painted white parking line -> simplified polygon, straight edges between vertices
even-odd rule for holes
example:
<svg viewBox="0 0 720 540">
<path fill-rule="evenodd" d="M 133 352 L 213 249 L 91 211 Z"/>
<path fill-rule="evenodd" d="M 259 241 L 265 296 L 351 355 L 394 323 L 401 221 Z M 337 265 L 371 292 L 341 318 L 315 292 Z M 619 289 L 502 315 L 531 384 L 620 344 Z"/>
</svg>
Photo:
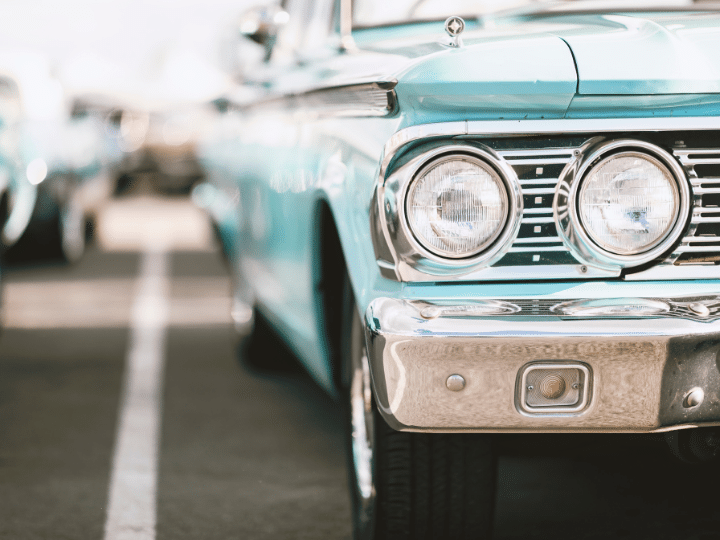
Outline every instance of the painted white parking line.
<svg viewBox="0 0 720 540">
<path fill-rule="evenodd" d="M 155 539 L 158 450 L 160 433 L 165 341 L 169 310 L 168 252 L 161 247 L 149 248 L 143 254 L 135 299 L 132 307 L 130 338 L 111 474 L 104 540 L 151 540 Z"/>
<path fill-rule="evenodd" d="M 2 327 L 6 329 L 104 328 L 129 327 L 131 323 L 133 295 L 137 281 L 135 278 L 101 278 L 66 281 L 41 281 L 5 282 L 3 286 L 2 310 L 3 316 Z M 172 326 L 232 325 L 231 312 L 230 279 L 226 276 L 209 277 L 174 277 L 170 285 L 172 290 L 168 323 Z"/>
</svg>

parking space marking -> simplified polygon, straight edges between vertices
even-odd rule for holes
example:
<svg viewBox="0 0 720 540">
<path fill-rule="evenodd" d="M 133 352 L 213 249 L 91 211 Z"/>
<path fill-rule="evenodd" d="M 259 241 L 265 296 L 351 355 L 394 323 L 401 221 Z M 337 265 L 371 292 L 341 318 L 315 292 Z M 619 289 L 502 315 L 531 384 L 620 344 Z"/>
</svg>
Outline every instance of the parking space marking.
<svg viewBox="0 0 720 540">
<path fill-rule="evenodd" d="M 169 254 L 164 246 L 149 246 L 143 254 L 131 318 L 130 337 L 110 480 L 104 540 L 154 540 L 156 531 L 156 503 L 158 452 L 161 420 L 164 353 L 169 313 L 170 286 L 169 281 Z"/>
</svg>

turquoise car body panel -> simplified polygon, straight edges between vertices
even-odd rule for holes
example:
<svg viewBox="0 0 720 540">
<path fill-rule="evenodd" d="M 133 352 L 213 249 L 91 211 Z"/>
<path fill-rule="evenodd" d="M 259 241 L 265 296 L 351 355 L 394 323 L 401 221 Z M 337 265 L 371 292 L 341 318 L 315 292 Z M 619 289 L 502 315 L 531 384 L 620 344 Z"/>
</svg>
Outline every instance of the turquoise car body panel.
<svg viewBox="0 0 720 540">
<path fill-rule="evenodd" d="M 381 277 L 372 243 L 370 207 L 386 142 L 404 127 L 445 121 L 562 118 L 636 118 L 658 116 L 720 116 L 720 15 L 643 13 L 545 17 L 522 17 L 494 21 L 493 29 L 469 26 L 462 48 L 452 49 L 439 44 L 443 39 L 442 22 L 355 31 L 359 51 L 277 70 L 263 101 L 227 115 L 214 134 L 203 143 L 200 156 L 222 207 L 213 213 L 238 280 L 249 280 L 253 298 L 295 351 L 316 380 L 331 393 L 334 389 L 317 290 L 319 283 L 319 209 L 326 204 L 334 216 L 359 312 L 363 313 L 378 296 L 412 299 L 505 298 L 527 295 L 569 298 L 640 295 L 664 298 L 674 293 L 719 293 L 720 284 L 713 280 L 674 282 L 573 281 L 532 283 L 402 283 Z M 293 106 L 290 97 L 315 88 L 326 88 L 365 80 L 396 81 L 397 109 L 386 117 L 325 115 L 318 108 Z"/>
</svg>

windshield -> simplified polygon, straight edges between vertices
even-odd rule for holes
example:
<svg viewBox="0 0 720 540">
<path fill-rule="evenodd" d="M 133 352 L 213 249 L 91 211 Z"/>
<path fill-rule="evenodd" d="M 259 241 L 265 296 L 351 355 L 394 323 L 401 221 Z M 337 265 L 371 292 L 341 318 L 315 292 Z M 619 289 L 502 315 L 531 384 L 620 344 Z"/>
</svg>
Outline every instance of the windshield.
<svg viewBox="0 0 720 540">
<path fill-rule="evenodd" d="M 353 0 L 353 17 L 355 27 L 364 27 L 427 20 L 441 20 L 453 15 L 459 15 L 474 18 L 519 8 L 525 8 L 531 11 L 562 10 L 569 9 L 582 11 L 641 9 L 673 9 L 690 7 L 697 4 L 692 0 L 485 0 L 391 0 Z"/>
</svg>

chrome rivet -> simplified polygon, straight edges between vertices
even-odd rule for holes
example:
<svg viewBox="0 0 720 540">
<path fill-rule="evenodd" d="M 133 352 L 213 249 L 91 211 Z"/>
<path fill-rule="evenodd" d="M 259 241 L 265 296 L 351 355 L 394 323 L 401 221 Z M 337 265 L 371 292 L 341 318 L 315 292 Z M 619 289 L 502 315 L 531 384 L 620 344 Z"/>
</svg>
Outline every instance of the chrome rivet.
<svg viewBox="0 0 720 540">
<path fill-rule="evenodd" d="M 534 386 L 532 385 L 528 385 L 527 388 L 528 391 L 532 391 L 534 388 Z"/>
<path fill-rule="evenodd" d="M 698 406 L 703 403 L 704 397 L 704 392 L 702 388 L 696 387 L 688 392 L 685 397 L 683 401 L 683 406 L 686 408 L 692 408 Z"/>
<path fill-rule="evenodd" d="M 573 151 L 573 155 L 575 156 L 579 156 L 581 153 L 582 152 L 578 149 L 576 149 Z"/>
<path fill-rule="evenodd" d="M 443 310 L 441 307 L 435 306 L 430 306 L 422 309 L 420 312 L 421 317 L 428 319 L 434 319 L 438 317 L 442 314 Z"/>
<path fill-rule="evenodd" d="M 573 383 L 572 388 L 577 390 L 580 387 L 579 383 Z"/>
<path fill-rule="evenodd" d="M 579 268 L 580 273 L 587 273 L 588 269 L 587 266 L 583 265 L 582 264 Z"/>
<path fill-rule="evenodd" d="M 457 374 L 452 374 L 454 375 L 449 376 L 446 382 L 446 385 L 449 390 L 456 392 L 463 390 L 465 386 L 466 382 L 462 376 Z"/>
<path fill-rule="evenodd" d="M 708 307 L 704 304 L 698 302 L 694 302 L 688 306 L 691 311 L 698 315 L 702 317 L 706 317 L 710 315 L 710 311 Z"/>
</svg>

